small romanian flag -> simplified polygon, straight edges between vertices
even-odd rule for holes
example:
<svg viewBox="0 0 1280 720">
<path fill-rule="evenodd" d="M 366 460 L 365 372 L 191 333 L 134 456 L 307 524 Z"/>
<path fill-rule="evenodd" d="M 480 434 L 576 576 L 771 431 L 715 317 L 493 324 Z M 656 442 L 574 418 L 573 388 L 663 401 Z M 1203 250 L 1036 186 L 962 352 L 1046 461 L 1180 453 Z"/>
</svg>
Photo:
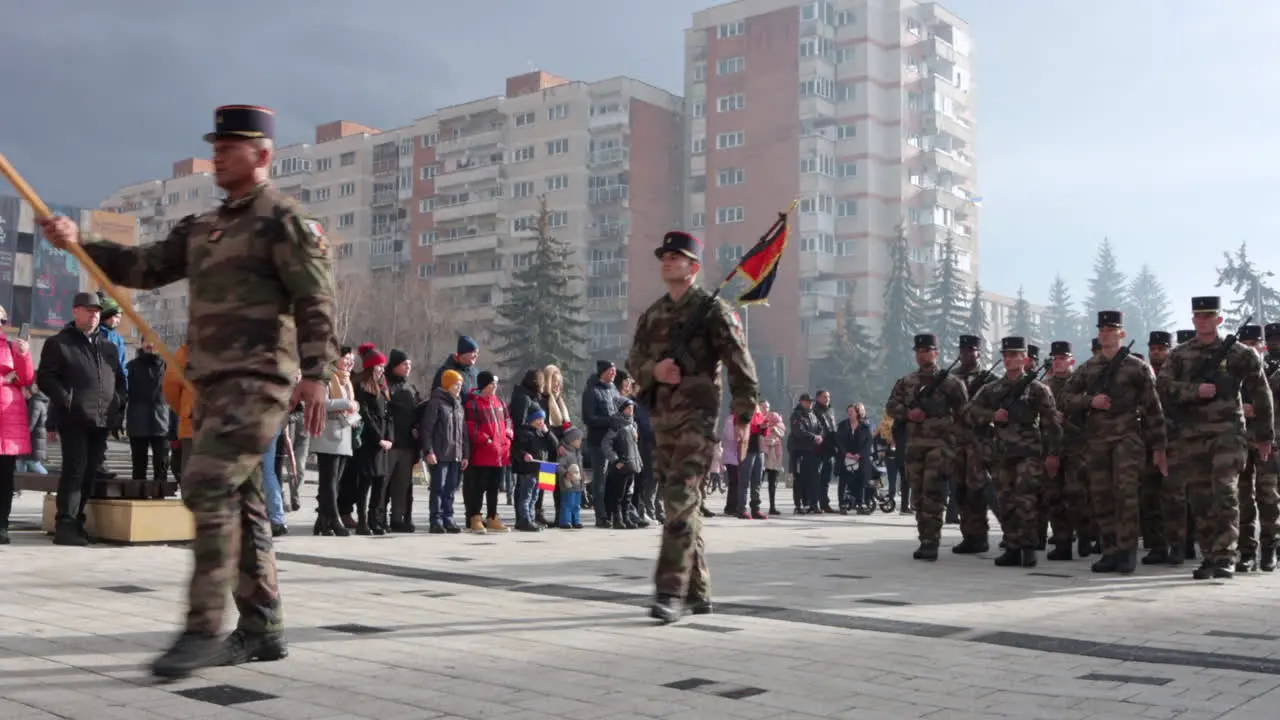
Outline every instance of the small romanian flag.
<svg viewBox="0 0 1280 720">
<path fill-rule="evenodd" d="M 778 219 L 751 250 L 749 250 L 729 277 L 740 273 L 750 281 L 750 288 L 740 296 L 738 302 L 744 305 L 767 303 L 767 298 L 776 277 L 778 264 L 781 259 L 788 240 L 788 213 L 778 213 Z"/>
<path fill-rule="evenodd" d="M 537 485 L 538 489 L 546 491 L 554 491 L 556 487 L 557 469 L 556 463 L 546 462 L 538 462 L 539 470 L 537 478 Z"/>
</svg>

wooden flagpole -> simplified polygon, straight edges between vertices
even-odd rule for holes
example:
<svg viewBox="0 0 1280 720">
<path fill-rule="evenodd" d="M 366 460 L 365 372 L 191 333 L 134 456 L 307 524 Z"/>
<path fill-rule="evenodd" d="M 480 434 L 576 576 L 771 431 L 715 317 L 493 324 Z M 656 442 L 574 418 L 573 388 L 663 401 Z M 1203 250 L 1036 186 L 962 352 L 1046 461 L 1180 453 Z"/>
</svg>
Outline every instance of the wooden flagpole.
<svg viewBox="0 0 1280 720">
<path fill-rule="evenodd" d="M 194 393 L 195 389 L 186 376 L 185 369 L 146 321 L 135 310 L 126 293 L 122 292 L 105 274 L 78 243 L 72 243 L 67 248 L 108 296 L 117 303 L 123 313 L 139 330 L 145 340 L 150 340 L 155 346 L 158 353 L 177 374 L 186 389 Z M 53 216 L 52 211 L 39 197 L 34 190 L 21 176 L 3 153 L 0 153 L 0 171 L 41 219 Z"/>
</svg>

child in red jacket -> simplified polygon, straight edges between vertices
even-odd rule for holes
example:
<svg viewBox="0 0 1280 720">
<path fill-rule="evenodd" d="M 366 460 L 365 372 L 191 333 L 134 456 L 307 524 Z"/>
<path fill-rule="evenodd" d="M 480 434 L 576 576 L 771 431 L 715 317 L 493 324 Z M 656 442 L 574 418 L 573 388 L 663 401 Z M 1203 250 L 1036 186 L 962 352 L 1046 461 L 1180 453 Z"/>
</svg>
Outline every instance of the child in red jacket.
<svg viewBox="0 0 1280 720">
<path fill-rule="evenodd" d="M 508 529 L 497 515 L 497 500 L 504 472 L 509 463 L 513 430 L 508 408 L 497 396 L 498 379 L 492 372 L 484 371 L 477 376 L 477 389 L 465 403 L 465 415 L 471 456 L 464 478 L 464 502 L 468 519 L 468 529 L 479 534 L 489 532 L 506 533 Z M 487 509 L 487 521 L 481 518 L 482 503 Z"/>
</svg>

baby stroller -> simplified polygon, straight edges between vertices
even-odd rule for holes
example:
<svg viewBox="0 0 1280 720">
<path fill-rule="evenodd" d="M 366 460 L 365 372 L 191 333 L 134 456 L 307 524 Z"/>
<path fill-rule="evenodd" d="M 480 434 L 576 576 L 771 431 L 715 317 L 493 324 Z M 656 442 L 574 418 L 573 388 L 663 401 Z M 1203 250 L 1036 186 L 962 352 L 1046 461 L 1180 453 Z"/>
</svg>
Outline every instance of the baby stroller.
<svg viewBox="0 0 1280 720">
<path fill-rule="evenodd" d="M 854 497 L 853 508 L 858 515 L 869 515 L 874 513 L 877 508 L 883 513 L 892 513 L 897 507 L 896 499 L 888 492 L 885 469 L 872 463 L 871 468 L 872 476 L 868 481 L 862 498 Z M 855 472 L 858 468 L 858 462 L 847 461 L 850 472 Z"/>
</svg>

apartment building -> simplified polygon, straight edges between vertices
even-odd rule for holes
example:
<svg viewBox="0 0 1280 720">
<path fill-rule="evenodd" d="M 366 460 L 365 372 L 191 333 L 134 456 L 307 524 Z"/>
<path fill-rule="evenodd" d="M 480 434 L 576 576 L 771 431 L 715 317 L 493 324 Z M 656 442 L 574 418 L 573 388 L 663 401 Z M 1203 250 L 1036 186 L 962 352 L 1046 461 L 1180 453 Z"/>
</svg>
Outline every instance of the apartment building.
<svg viewBox="0 0 1280 720">
<path fill-rule="evenodd" d="M 644 262 L 665 232 L 681 224 L 684 165 L 681 98 L 632 78 L 618 77 L 595 82 L 573 81 L 538 71 L 508 78 L 505 93 L 442 109 L 412 126 L 416 134 L 410 230 L 416 241 L 409 254 L 419 277 L 431 283 L 437 307 L 448 308 L 455 322 L 476 327 L 482 343 L 490 339 L 488 332 L 512 273 L 531 262 L 535 240 L 534 218 L 542 195 L 547 198 L 551 233 L 576 249 L 586 301 L 590 353 L 619 360 L 629 347 L 634 318 L 663 291 L 653 264 Z M 628 265 L 629 245 L 638 244 L 640 263 Z"/>
<path fill-rule="evenodd" d="M 1017 298 L 984 290 L 982 290 L 982 301 L 988 324 L 985 333 L 984 340 L 988 348 L 999 348 L 1002 338 L 1013 334 L 1014 309 L 1017 303 Z M 1042 329 L 1048 319 L 1048 307 L 1029 302 L 1030 319 L 1033 327 Z M 1046 343 L 1050 340 L 1043 337 L 1033 337 L 1028 341 Z"/>
<path fill-rule="evenodd" d="M 687 224 L 705 236 L 708 253 L 721 266 L 740 256 L 795 197 L 800 200 L 789 246 L 767 308 L 755 314 L 752 342 L 764 375 L 797 393 L 807 386 L 809 362 L 824 355 L 839 314 L 853 297 L 859 320 L 874 332 L 883 314 L 883 289 L 889 273 L 889 246 L 899 224 L 905 225 L 914 269 L 922 281 L 929 277 L 947 235 L 957 239 L 963 269 L 976 277 L 977 231 L 971 42 L 966 23 L 937 4 L 903 0 L 738 0 L 697 12 L 686 35 L 686 98 L 689 154 Z M 768 347 L 769 358 L 759 357 L 761 345 Z"/>
</svg>

